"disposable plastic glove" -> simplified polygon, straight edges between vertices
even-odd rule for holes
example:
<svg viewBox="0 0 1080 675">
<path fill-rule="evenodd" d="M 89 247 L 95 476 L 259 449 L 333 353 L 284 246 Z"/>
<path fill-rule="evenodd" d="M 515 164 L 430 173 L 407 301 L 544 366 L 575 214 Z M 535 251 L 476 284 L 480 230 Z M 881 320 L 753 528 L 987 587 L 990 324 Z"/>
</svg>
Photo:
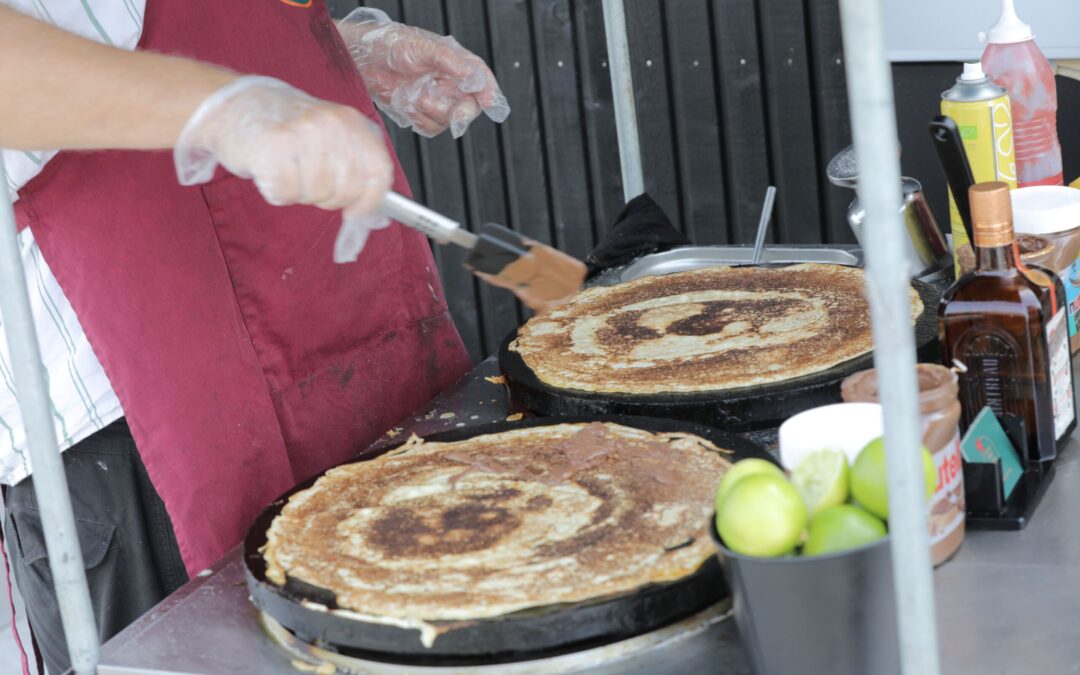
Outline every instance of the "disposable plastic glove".
<svg viewBox="0 0 1080 675">
<path fill-rule="evenodd" d="M 185 126 L 173 151 L 179 182 L 187 186 L 210 181 L 218 164 L 237 176 L 252 179 L 265 200 L 273 205 L 306 204 L 330 210 L 343 209 L 343 222 L 335 244 L 335 262 L 355 261 L 371 230 L 388 226 L 389 220 L 375 212 L 393 182 L 393 167 L 380 126 L 354 109 L 315 98 L 277 79 L 252 76 L 239 79 L 215 92 L 203 102 Z"/>
<path fill-rule="evenodd" d="M 453 38 L 391 21 L 383 11 L 359 7 L 337 24 L 374 102 L 386 115 L 403 128 L 412 127 L 416 133 L 428 137 L 436 136 L 449 127 L 454 138 L 461 137 L 471 123 L 482 111 L 495 122 L 503 122 L 511 111 L 491 71 L 481 59 L 463 47 Z"/>
</svg>

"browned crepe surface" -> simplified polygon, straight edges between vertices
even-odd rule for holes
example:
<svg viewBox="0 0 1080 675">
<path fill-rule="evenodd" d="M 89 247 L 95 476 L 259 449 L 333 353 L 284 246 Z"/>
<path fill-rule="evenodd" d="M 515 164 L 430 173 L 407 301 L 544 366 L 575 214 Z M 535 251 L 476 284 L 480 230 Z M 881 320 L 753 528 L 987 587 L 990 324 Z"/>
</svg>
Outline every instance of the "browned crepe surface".
<svg viewBox="0 0 1080 675">
<path fill-rule="evenodd" d="M 804 264 L 777 268 L 717 267 L 659 276 L 650 276 L 613 286 L 590 288 L 552 312 L 530 319 L 510 346 L 543 383 L 556 387 L 594 392 L 640 394 L 716 391 L 777 382 L 822 371 L 872 351 L 872 337 L 863 270 L 835 265 Z M 913 325 L 924 308 L 916 291 L 911 291 Z"/>
<path fill-rule="evenodd" d="M 287 576 L 333 591 L 340 606 L 367 616 L 429 621 L 490 618 L 529 608 L 585 601 L 634 591 L 647 584 L 680 579 L 694 572 L 715 552 L 707 531 L 716 484 L 730 463 L 708 441 L 686 434 L 657 434 L 612 424 L 560 424 L 505 432 L 454 443 L 415 443 L 402 452 L 332 469 L 308 489 L 293 496 L 270 526 L 265 554 L 268 578 L 281 585 Z"/>
</svg>

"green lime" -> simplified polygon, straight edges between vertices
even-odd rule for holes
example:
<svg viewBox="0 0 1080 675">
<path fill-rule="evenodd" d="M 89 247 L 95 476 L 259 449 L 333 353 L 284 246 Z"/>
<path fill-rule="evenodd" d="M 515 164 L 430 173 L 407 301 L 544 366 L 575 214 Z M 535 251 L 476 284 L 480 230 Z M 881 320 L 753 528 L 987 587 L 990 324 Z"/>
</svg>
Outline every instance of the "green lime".
<svg viewBox="0 0 1080 675">
<path fill-rule="evenodd" d="M 792 551 L 799 543 L 806 525 L 807 517 L 805 505 L 795 488 L 781 475 L 763 473 L 745 477 L 734 486 L 724 500 L 716 518 L 717 529 L 726 546 L 737 553 L 751 556 L 768 557 L 782 556 Z"/>
<path fill-rule="evenodd" d="M 803 547 L 803 556 L 820 555 L 848 550 L 867 544 L 886 535 L 886 525 L 878 518 L 864 509 L 848 504 L 839 504 L 823 509 L 812 517 L 809 524 L 809 535 Z"/>
<path fill-rule="evenodd" d="M 792 472 L 791 481 L 802 497 L 811 516 L 821 510 L 847 501 L 849 484 L 849 469 L 846 455 L 842 451 L 831 449 L 822 449 L 807 455 Z"/>
<path fill-rule="evenodd" d="M 769 474 L 783 477 L 784 473 L 777 465 L 766 460 L 754 458 L 748 458 L 737 462 L 723 475 L 716 492 L 715 503 L 717 511 L 719 511 L 723 500 L 737 483 L 748 476 L 759 474 Z"/>
<path fill-rule="evenodd" d="M 851 469 L 850 486 L 851 494 L 860 505 L 875 515 L 883 519 L 888 519 L 888 498 L 886 476 L 886 465 L 884 439 L 879 438 L 870 442 L 860 452 Z M 927 501 L 932 496 L 937 486 L 937 476 L 932 457 L 926 448 L 922 446 L 921 451 L 923 462 Z"/>
</svg>

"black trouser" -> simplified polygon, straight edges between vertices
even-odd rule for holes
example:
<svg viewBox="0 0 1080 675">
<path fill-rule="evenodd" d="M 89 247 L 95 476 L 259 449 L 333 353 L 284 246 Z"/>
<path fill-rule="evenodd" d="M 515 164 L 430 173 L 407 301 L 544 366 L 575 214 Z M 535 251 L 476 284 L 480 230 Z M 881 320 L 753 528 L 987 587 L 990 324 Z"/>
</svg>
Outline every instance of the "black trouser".
<svg viewBox="0 0 1080 675">
<path fill-rule="evenodd" d="M 101 641 L 106 641 L 188 580 L 169 517 L 144 468 L 126 423 L 121 420 L 64 451 L 63 458 L 91 597 Z M 13 559 L 14 574 L 47 667 L 52 675 L 64 673 L 70 666 L 31 477 L 6 490 L 7 512 L 4 529 Z"/>
</svg>

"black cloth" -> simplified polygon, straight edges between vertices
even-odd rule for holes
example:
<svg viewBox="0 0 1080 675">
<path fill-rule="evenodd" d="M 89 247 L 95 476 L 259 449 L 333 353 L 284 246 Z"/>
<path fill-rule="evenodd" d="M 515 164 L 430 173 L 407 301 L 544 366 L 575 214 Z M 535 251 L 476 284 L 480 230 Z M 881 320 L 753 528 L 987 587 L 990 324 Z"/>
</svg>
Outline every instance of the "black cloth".
<svg viewBox="0 0 1080 675">
<path fill-rule="evenodd" d="M 646 193 L 632 199 L 617 217 L 615 222 L 586 260 L 590 276 L 606 269 L 626 264 L 641 256 L 667 250 L 692 243 L 672 223 L 660 206 Z"/>
<path fill-rule="evenodd" d="M 140 459 L 127 424 L 122 419 L 64 451 L 63 458 L 93 607 L 103 643 L 188 580 L 169 517 Z M 15 579 L 50 673 L 54 675 L 68 671 L 69 660 L 31 477 L 7 488 L 4 533 L 11 552 Z"/>
</svg>

